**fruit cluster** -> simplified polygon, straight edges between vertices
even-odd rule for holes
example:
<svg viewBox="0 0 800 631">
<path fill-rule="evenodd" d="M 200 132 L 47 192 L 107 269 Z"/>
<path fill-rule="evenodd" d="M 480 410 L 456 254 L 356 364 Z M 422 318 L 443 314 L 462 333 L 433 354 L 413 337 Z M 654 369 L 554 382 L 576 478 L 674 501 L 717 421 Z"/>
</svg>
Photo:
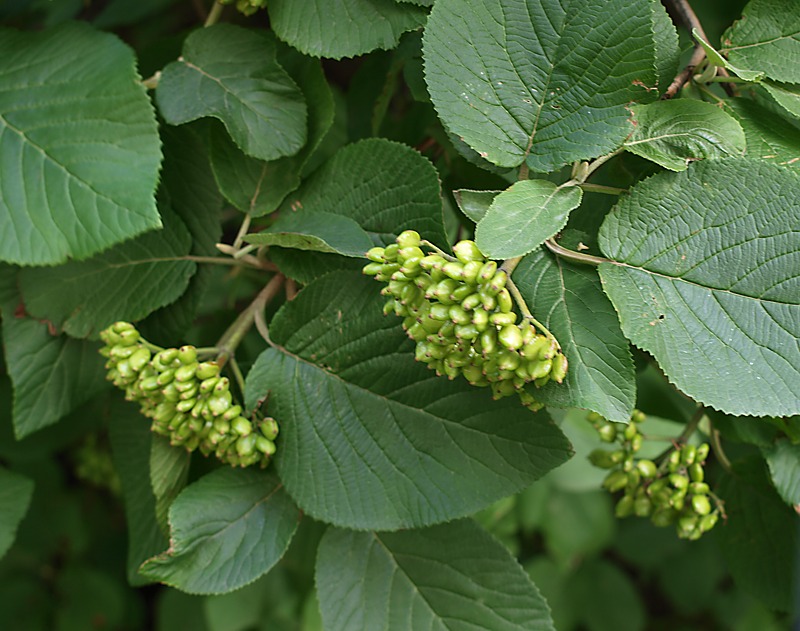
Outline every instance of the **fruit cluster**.
<svg viewBox="0 0 800 631">
<path fill-rule="evenodd" d="M 540 387 L 551 380 L 561 383 L 567 373 L 567 361 L 555 339 L 537 332 L 532 322 L 526 317 L 519 323 L 507 285 L 508 276 L 494 261 L 486 259 L 473 241 L 465 240 L 454 245 L 455 258 L 436 251 L 426 253 L 422 249 L 425 245 L 417 232 L 409 230 L 399 235 L 394 244 L 370 249 L 366 256 L 371 262 L 363 268 L 364 273 L 389 284 L 381 292 L 390 298 L 383 309 L 385 314 L 393 313 L 403 318 L 403 326 L 409 337 L 417 343 L 415 357 L 440 374 L 452 379 L 462 374 L 473 386 L 490 386 L 495 399 L 518 393 L 525 405 L 536 410 L 542 406 L 523 387 L 531 382 Z"/>
<path fill-rule="evenodd" d="M 618 517 L 626 517 L 634 514 L 640 517 L 649 517 L 654 524 L 663 527 L 675 524 L 679 537 L 694 541 L 714 526 L 723 512 L 722 503 L 711 491 L 704 479 L 704 463 L 709 451 L 709 445 L 704 443 L 696 447 L 690 444 L 677 445 L 665 455 L 660 467 L 652 460 L 635 457 L 644 442 L 639 427 L 646 417 L 641 411 L 635 410 L 627 427 L 612 423 L 594 412 L 587 416 L 604 442 L 618 442 L 619 448 L 613 451 L 597 449 L 590 453 L 589 459 L 596 466 L 610 470 L 602 485 L 612 493 L 624 492 L 616 505 L 615 512 Z"/>
<path fill-rule="evenodd" d="M 171 444 L 191 451 L 198 449 L 206 456 L 213 453 L 222 461 L 232 466 L 267 465 L 276 449 L 274 441 L 278 433 L 278 425 L 272 417 L 252 422 L 245 417 L 241 406 L 234 404 L 227 377 L 220 376 L 220 366 L 214 361 L 198 361 L 197 349 L 192 346 L 161 349 L 144 340 L 132 324 L 118 321 L 99 335 L 106 345 L 100 351 L 107 359 L 107 378 L 126 392 L 126 399 L 139 402 L 143 414 L 152 419 L 152 431 L 169 438 Z"/>
</svg>

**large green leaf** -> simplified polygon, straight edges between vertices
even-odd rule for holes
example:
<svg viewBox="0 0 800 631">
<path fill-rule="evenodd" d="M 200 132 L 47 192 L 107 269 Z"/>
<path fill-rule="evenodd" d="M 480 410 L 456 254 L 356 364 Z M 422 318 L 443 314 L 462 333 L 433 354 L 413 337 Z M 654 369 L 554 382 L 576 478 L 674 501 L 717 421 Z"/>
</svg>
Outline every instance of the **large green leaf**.
<svg viewBox="0 0 800 631">
<path fill-rule="evenodd" d="M 64 335 L 55 335 L 46 324 L 29 318 L 17 318 L 10 315 L 2 320 L 3 344 L 7 369 L 14 386 L 14 397 L 13 410 L 15 435 L 19 439 L 54 423 L 102 390 L 106 384 L 102 358 L 97 353 L 99 347 L 96 343 L 72 339 Z"/>
<path fill-rule="evenodd" d="M 185 290 L 196 268 L 196 263 L 181 259 L 190 252 L 191 237 L 186 228 L 172 210 L 163 209 L 164 229 L 147 233 L 111 250 L 84 261 L 73 261 L 54 268 L 25 268 L 20 275 L 20 283 L 27 310 L 32 316 L 48 320 L 74 337 L 96 337 L 102 329 L 118 320 L 137 321 L 177 299 Z"/>
<path fill-rule="evenodd" d="M 0 560 L 4 556 L 13 543 L 18 525 L 27 512 L 33 494 L 34 482 L 27 477 L 0 467 Z"/>
<path fill-rule="evenodd" d="M 444 247 L 445 241 L 439 181 L 436 170 L 428 160 L 408 146 L 383 139 L 376 138 L 361 141 L 344 147 L 309 177 L 300 189 L 287 197 L 281 208 L 281 214 L 306 211 L 326 212 L 345 216 L 354 220 L 377 240 L 391 240 L 404 229 L 415 229 L 424 237 Z"/>
<path fill-rule="evenodd" d="M 545 404 L 561 407 L 577 407 L 592 410 L 615 422 L 628 422 L 634 405 L 636 393 L 634 367 L 628 343 L 622 333 L 617 315 L 608 299 L 603 293 L 596 271 L 590 267 L 573 265 L 540 249 L 524 258 L 514 272 L 513 279 L 533 313 L 558 339 L 569 362 L 567 377 L 563 384 L 551 383 L 540 389 L 530 388 L 531 393 Z"/>
<path fill-rule="evenodd" d="M 713 104 L 689 99 L 676 99 L 631 107 L 635 130 L 625 142 L 625 149 L 673 171 L 681 171 L 686 169 L 690 161 L 736 156 L 740 156 L 745 152 L 746 143 L 744 131 L 736 120 Z"/>
<path fill-rule="evenodd" d="M 661 173 L 636 186 L 606 218 L 600 232 L 600 249 L 617 263 L 603 263 L 599 268 L 604 287 L 619 313 L 624 333 L 634 344 L 653 354 L 670 380 L 682 391 L 701 402 L 734 415 L 780 416 L 800 413 L 800 244 L 797 227 L 800 222 L 800 178 L 794 172 L 771 164 L 742 159 L 697 162 L 683 173 Z"/>
<path fill-rule="evenodd" d="M 337 59 L 356 56 L 378 49 L 391 49 L 396 46 L 402 33 L 421 27 L 425 24 L 426 12 L 423 8 L 408 4 L 399 4 L 390 0 L 271 0 L 268 5 L 271 26 L 279 38 L 307 55 Z"/>
<path fill-rule="evenodd" d="M 368 234 L 352 219 L 342 215 L 326 212 L 305 210 L 301 212 L 283 215 L 265 231 L 245 236 L 247 242 L 259 245 L 276 245 L 288 248 L 334 253 L 352 257 L 363 257 L 373 244 Z"/>
<path fill-rule="evenodd" d="M 734 23 L 722 36 L 723 49 L 732 63 L 743 67 L 761 70 L 770 78 L 787 82 L 800 82 L 800 12 L 794 0 L 751 0 L 744 9 L 742 19 Z"/>
<path fill-rule="evenodd" d="M 189 593 L 216 594 L 232 591 L 257 579 L 269 570 L 283 555 L 297 527 L 299 513 L 274 475 L 248 469 L 240 470 L 224 467 L 214 471 L 188 487 L 175 500 L 169 510 L 171 533 L 169 550 L 145 562 L 140 570 L 143 575 L 160 581 Z"/>
<path fill-rule="evenodd" d="M 738 464 L 735 470 L 736 475 L 724 476 L 719 492 L 725 503 L 727 522 L 721 530 L 723 552 L 732 575 L 737 584 L 771 608 L 787 611 L 792 609 L 799 578 L 796 571 L 796 555 L 798 548 L 798 520 L 796 512 L 784 503 L 769 483 L 763 461 L 760 457 Z"/>
<path fill-rule="evenodd" d="M 501 545 L 472 521 L 464 520 L 428 528 L 394 533 L 356 532 L 330 528 L 323 537 L 318 554 L 316 580 L 324 628 L 328 631 L 416 631 L 422 629 L 461 631 L 555 631 L 549 609 L 544 599 L 522 569 Z"/>
<path fill-rule="evenodd" d="M 746 157 L 756 159 L 769 161 L 796 169 L 800 168 L 800 129 L 760 104 L 750 99 L 736 98 L 725 101 L 726 106 L 737 119 L 745 133 L 747 144 Z"/>
<path fill-rule="evenodd" d="M 763 450 L 770 472 L 773 484 L 783 500 L 794 507 L 800 506 L 800 445 L 791 443 L 787 440 L 782 440 L 771 447 Z"/>
<path fill-rule="evenodd" d="M 301 184 L 301 173 L 317 150 L 330 129 L 334 119 L 334 101 L 319 60 L 306 57 L 294 51 L 287 52 L 279 49 L 278 59 L 303 92 L 308 106 L 308 140 L 304 147 L 295 155 L 267 162 L 244 155 L 219 126 L 213 127 L 211 135 L 211 156 L 214 175 L 222 192 L 228 200 L 240 210 L 254 216 L 260 216 L 274 211 L 288 194 Z"/>
<path fill-rule="evenodd" d="M 106 412 L 114 466 L 120 478 L 128 536 L 127 571 L 128 582 L 134 586 L 151 582 L 138 574 L 139 567 L 147 559 L 163 550 L 169 544 L 156 519 L 156 501 L 151 484 L 150 470 L 152 433 L 149 420 L 140 414 L 135 404 L 123 401 L 121 396 L 116 396 Z"/>
<path fill-rule="evenodd" d="M 279 345 L 264 352 L 248 374 L 245 397 L 250 407 L 269 393 L 269 412 L 279 420 L 282 430 L 275 464 L 288 491 L 306 513 L 325 522 L 352 528 L 385 530 L 427 525 L 466 515 L 523 488 L 569 457 L 569 446 L 563 435 L 543 413 L 532 414 L 512 398 L 494 402 L 487 391 L 471 387 L 463 380 L 449 382 L 413 360 L 413 345 L 405 336 L 396 318 L 381 315 L 380 285 L 354 272 L 334 272 L 316 280 L 277 313 L 270 327 L 272 340 Z"/>
<path fill-rule="evenodd" d="M 433 103 L 446 126 L 491 163 L 511 168 L 525 162 L 536 171 L 549 172 L 571 161 L 595 157 L 618 147 L 631 130 L 626 106 L 633 102 L 651 101 L 657 98 L 654 37 L 649 0 L 637 3 L 615 0 L 599 3 L 592 0 L 436 0 L 425 32 L 424 47 L 426 78 Z"/>
<path fill-rule="evenodd" d="M 0 30 L 0 159 L 0 259 L 25 265 L 58 264 L 70 257 L 82 259 L 147 230 L 160 226 L 154 197 L 161 154 L 153 109 L 138 78 L 132 51 L 113 35 L 99 33 L 82 23 L 73 23 L 42 33 L 22 33 L 7 29 Z"/>
<path fill-rule="evenodd" d="M 490 259 L 506 259 L 525 255 L 554 235 L 566 225 L 570 211 L 578 207 L 582 198 L 582 190 L 576 186 L 559 186 L 547 180 L 523 180 L 517 182 L 494 198 L 485 215 L 478 223 L 475 234 L 478 247 Z"/>
<path fill-rule="evenodd" d="M 221 120 L 238 146 L 247 154 L 263 160 L 270 160 L 294 154 L 305 144 L 307 137 L 306 119 L 307 111 L 302 92 L 277 61 L 275 42 L 266 31 L 255 32 L 225 23 L 194 31 L 185 41 L 182 56 L 164 68 L 156 92 L 156 99 L 162 115 L 169 124 L 178 125 L 203 117 L 211 116 Z"/>
</svg>

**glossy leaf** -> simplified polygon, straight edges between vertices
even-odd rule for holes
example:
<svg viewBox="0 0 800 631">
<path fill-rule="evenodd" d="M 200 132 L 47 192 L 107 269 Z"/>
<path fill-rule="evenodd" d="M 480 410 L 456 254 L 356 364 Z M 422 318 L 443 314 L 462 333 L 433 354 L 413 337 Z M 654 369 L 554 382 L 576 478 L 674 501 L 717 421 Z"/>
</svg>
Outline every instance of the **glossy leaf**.
<svg viewBox="0 0 800 631">
<path fill-rule="evenodd" d="M 800 169 L 800 129 L 796 127 L 764 106 L 749 99 L 735 98 L 726 101 L 726 107 L 739 122 L 745 133 L 747 144 L 746 157 L 761 160 L 772 162 L 795 169 Z"/>
<path fill-rule="evenodd" d="M 162 436 L 153 435 L 151 442 L 151 449 L 149 467 L 151 485 L 155 501 L 155 509 L 156 519 L 164 534 L 169 535 L 168 512 L 170 505 L 187 483 L 191 459 L 189 453 L 184 448 L 171 446 L 168 439 Z"/>
<path fill-rule="evenodd" d="M 323 537 L 318 555 L 316 580 L 324 628 L 329 631 L 352 631 L 430 629 L 504 631 L 555 631 L 547 604 L 523 570 L 501 545 L 473 522 L 464 520 L 429 528 L 392 533 L 355 532 L 330 528 Z"/>
<path fill-rule="evenodd" d="M 570 211 L 578 207 L 582 198 L 581 188 L 574 186 L 559 186 L 547 180 L 525 180 L 514 183 L 511 187 L 497 195 L 478 224 L 475 232 L 477 245 L 488 258 L 501 260 L 525 255 L 554 235 L 566 225 Z"/>
<path fill-rule="evenodd" d="M 758 69 L 763 71 L 767 77 L 786 82 L 800 82 L 800 13 L 792 0 L 751 0 L 744 9 L 742 18 L 733 24 L 722 36 L 723 49 L 732 63 L 742 67 Z"/>
<path fill-rule="evenodd" d="M 178 125 L 209 116 L 220 119 L 237 145 L 247 154 L 263 160 L 270 160 L 294 154 L 305 144 L 307 137 L 306 119 L 307 111 L 302 92 L 276 60 L 275 43 L 265 31 L 255 32 L 225 23 L 194 31 L 185 41 L 182 56 L 164 68 L 157 87 L 156 98 L 161 114 L 169 124 Z"/>
<path fill-rule="evenodd" d="M 389 241 L 405 229 L 416 229 L 423 237 L 443 246 L 445 242 L 438 175 L 430 162 L 408 146 L 382 139 L 377 138 L 364 140 L 342 148 L 307 179 L 301 188 L 287 197 L 281 208 L 281 214 L 306 211 L 331 213 L 344 216 L 354 220 L 375 239 Z"/>
<path fill-rule="evenodd" d="M 196 263 L 181 258 L 189 253 L 192 243 L 191 236 L 179 218 L 169 209 L 164 209 L 164 229 L 147 233 L 109 251 L 84 261 L 73 261 L 55 268 L 27 268 L 20 275 L 20 283 L 27 311 L 34 317 L 46 319 L 72 336 L 80 338 L 96 337 L 102 329 L 118 320 L 137 321 L 177 299 L 183 293 L 196 269 Z"/>
<path fill-rule="evenodd" d="M 771 447 L 763 450 L 770 472 L 773 484 L 781 497 L 784 501 L 794 507 L 800 506 L 800 445 L 793 444 L 787 440 L 781 440 Z"/>
<path fill-rule="evenodd" d="M 368 234 L 351 218 L 332 213 L 315 211 L 302 211 L 282 216 L 266 230 L 246 237 L 246 242 L 261 245 L 276 245 L 287 248 L 334 253 L 352 257 L 362 257 L 373 245 Z"/>
<path fill-rule="evenodd" d="M 634 4 L 621 0 L 598 3 L 591 0 L 572 0 L 566 3 L 555 0 L 436 0 L 424 36 L 425 71 L 431 98 L 445 126 L 491 163 L 510 168 L 526 162 L 532 170 L 548 172 L 572 161 L 595 157 L 618 148 L 630 131 L 626 106 L 633 102 L 646 102 L 656 99 L 655 46 L 650 1 Z"/>
<path fill-rule="evenodd" d="M 632 107 L 634 130 L 625 143 L 625 149 L 673 171 L 681 171 L 686 169 L 690 161 L 736 156 L 740 156 L 745 152 L 746 143 L 744 131 L 735 119 L 711 103 L 687 99 L 676 99 Z"/>
<path fill-rule="evenodd" d="M 603 286 L 620 315 L 623 332 L 635 344 L 653 354 L 670 380 L 692 398 L 733 415 L 788 415 L 800 413 L 800 394 L 796 388 L 800 375 L 800 243 L 797 230 L 800 201 L 800 178 L 791 171 L 773 165 L 741 159 L 697 163 L 681 174 L 658 174 L 635 187 L 606 218 L 600 232 L 600 249 L 618 263 L 604 263 L 599 267 Z"/>
<path fill-rule="evenodd" d="M 14 387 L 13 415 L 15 436 L 20 439 L 54 423 L 101 391 L 106 385 L 103 360 L 98 354 L 98 344 L 82 340 L 76 340 L 50 331 L 48 325 L 29 318 L 17 318 L 9 316 L 2 320 L 3 344 L 6 364 Z"/>
<path fill-rule="evenodd" d="M 475 223 L 480 222 L 486 214 L 493 201 L 502 191 L 495 190 L 491 191 L 460 189 L 453 191 L 453 196 L 459 208 L 464 214 L 468 218 Z"/>
<path fill-rule="evenodd" d="M 305 512 L 325 522 L 357 529 L 392 529 L 424 526 L 466 515 L 525 487 L 569 456 L 569 446 L 561 433 L 543 413 L 533 414 L 511 398 L 493 402 L 489 393 L 470 386 L 465 380 L 449 382 L 413 360 L 413 345 L 406 338 L 396 318 L 381 315 L 380 284 L 352 272 L 334 272 L 318 279 L 282 308 L 270 324 L 271 337 L 278 346 L 263 352 L 247 376 L 246 399 L 249 407 L 269 393 L 270 412 L 281 424 L 280 448 L 276 456 L 276 466 L 288 492 Z"/>
<path fill-rule="evenodd" d="M 692 35 L 704 49 L 709 63 L 715 66 L 725 68 L 734 75 L 748 82 L 759 82 L 764 78 L 765 74 L 761 69 L 751 69 L 748 67 L 738 67 L 729 61 L 718 51 L 701 37 L 697 30 L 693 28 Z"/>
<path fill-rule="evenodd" d="M 391 0 L 317 0 L 272 0 L 268 6 L 271 26 L 279 38 L 307 55 L 338 59 L 360 55 L 378 49 L 391 49 L 396 46 L 402 33 L 421 27 L 425 24 L 426 13 L 424 9 L 409 3 L 397 3 Z"/>
<path fill-rule="evenodd" d="M 571 264 L 540 249 L 525 257 L 516 268 L 512 277 L 533 314 L 556 336 L 569 362 L 569 367 L 564 384 L 550 383 L 541 388 L 529 387 L 531 394 L 547 405 L 562 407 L 577 407 L 592 410 L 615 422 L 628 422 L 634 405 L 636 393 L 634 368 L 628 342 L 623 335 L 616 312 L 603 292 L 596 271 L 590 267 Z"/>
<path fill-rule="evenodd" d="M 4 556 L 13 543 L 18 525 L 26 514 L 32 497 L 34 486 L 34 482 L 25 476 L 0 467 L 0 560 Z"/>
<path fill-rule="evenodd" d="M 260 216 L 276 210 L 285 197 L 301 184 L 301 174 L 331 128 L 334 117 L 334 101 L 319 61 L 305 57 L 293 51 L 286 52 L 279 49 L 278 59 L 303 92 L 308 107 L 307 142 L 297 154 L 267 162 L 245 155 L 218 125 L 212 129 L 210 146 L 214 176 L 224 196 L 240 210 L 254 216 Z"/>
<path fill-rule="evenodd" d="M 249 469 L 237 470 L 223 466 L 184 489 L 169 509 L 170 545 L 168 550 L 143 564 L 140 571 L 144 575 L 190 593 L 203 594 L 217 594 L 232 591 L 253 581 L 268 571 L 283 555 L 296 529 L 299 514 L 277 478 L 270 474 Z"/>
<path fill-rule="evenodd" d="M 161 154 L 153 109 L 137 74 L 132 51 L 116 37 L 94 31 L 87 24 L 75 22 L 48 31 L 24 33 L 8 29 L 0 29 L 0 172 L 0 259 L 23 265 L 49 265 L 61 263 L 69 258 L 84 259 L 160 224 L 154 197 Z"/>
</svg>

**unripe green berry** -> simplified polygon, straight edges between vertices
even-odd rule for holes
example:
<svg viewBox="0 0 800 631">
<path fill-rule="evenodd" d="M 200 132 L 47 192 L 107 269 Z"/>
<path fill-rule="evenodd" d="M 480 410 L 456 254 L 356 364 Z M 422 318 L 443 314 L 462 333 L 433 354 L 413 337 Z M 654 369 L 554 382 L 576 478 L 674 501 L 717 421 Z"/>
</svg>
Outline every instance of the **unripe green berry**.
<svg viewBox="0 0 800 631">
<path fill-rule="evenodd" d="M 420 246 L 421 238 L 418 232 L 411 230 L 404 230 L 396 239 L 397 244 L 400 248 Z"/>
<path fill-rule="evenodd" d="M 498 333 L 498 339 L 504 347 L 510 350 L 516 350 L 520 348 L 523 343 L 521 330 L 516 325 L 510 324 L 503 327 Z"/>
<path fill-rule="evenodd" d="M 703 467 L 701 463 L 696 461 L 688 467 L 688 472 L 692 481 L 695 482 L 703 482 L 704 478 L 704 471 Z"/>
<path fill-rule="evenodd" d="M 513 302 L 511 296 L 509 292 L 505 287 L 498 292 L 496 296 L 497 302 L 497 307 L 501 312 L 506 313 L 510 312 L 513 307 Z"/>
<path fill-rule="evenodd" d="M 605 442 L 610 443 L 615 441 L 617 436 L 617 429 L 615 425 L 611 423 L 606 423 L 597 427 L 597 431 L 601 440 Z"/>
<path fill-rule="evenodd" d="M 454 253 L 459 260 L 465 263 L 472 261 L 483 261 L 484 257 L 475 243 L 469 240 L 462 240 L 456 244 L 453 248 Z"/>
<path fill-rule="evenodd" d="M 279 427 L 277 421 L 271 417 L 266 417 L 260 422 L 259 429 L 263 436 L 272 441 L 279 435 Z"/>
<path fill-rule="evenodd" d="M 618 464 L 612 457 L 612 452 L 602 449 L 594 449 L 588 456 L 589 460 L 594 466 L 605 469 L 610 469 L 614 467 Z"/>
<path fill-rule="evenodd" d="M 384 248 L 378 246 L 374 247 L 367 251 L 366 256 L 370 261 L 377 263 L 383 263 L 385 259 L 384 258 Z"/>
<path fill-rule="evenodd" d="M 608 476 L 604 479 L 603 486 L 612 493 L 621 490 L 627 486 L 628 480 L 628 475 L 622 471 L 616 470 L 609 473 Z"/>
<path fill-rule="evenodd" d="M 655 463 L 651 460 L 647 459 L 641 459 L 636 462 L 636 466 L 643 478 L 648 479 L 655 477 L 657 472 L 657 467 Z"/>
<path fill-rule="evenodd" d="M 139 347 L 130 357 L 128 361 L 131 368 L 138 373 L 149 363 L 151 356 L 150 350 L 145 347 Z"/>
<path fill-rule="evenodd" d="M 255 448 L 266 456 L 270 456 L 274 455 L 276 451 L 276 447 L 274 443 L 268 439 L 263 436 L 256 436 L 255 443 Z"/>
<path fill-rule="evenodd" d="M 203 381 L 219 375 L 220 371 L 219 365 L 215 362 L 204 362 L 199 364 L 196 370 L 195 375 L 197 379 Z"/>
<path fill-rule="evenodd" d="M 681 463 L 687 467 L 691 465 L 695 462 L 697 452 L 697 448 L 693 445 L 687 444 L 682 447 L 681 452 Z"/>
<path fill-rule="evenodd" d="M 639 517 L 648 517 L 652 513 L 653 507 L 652 501 L 645 495 L 643 495 L 636 498 L 634 505 L 634 510 L 635 514 Z"/>
<path fill-rule="evenodd" d="M 691 504 L 692 508 L 696 514 L 703 516 L 709 514 L 711 511 L 711 505 L 707 496 L 705 495 L 691 495 Z"/>
<path fill-rule="evenodd" d="M 624 495 L 617 503 L 615 507 L 615 513 L 616 517 L 621 518 L 627 517 L 633 514 L 635 501 L 633 496 L 629 495 Z"/>
<path fill-rule="evenodd" d="M 237 416 L 231 423 L 231 430 L 235 433 L 241 436 L 245 436 L 251 434 L 252 430 L 252 425 L 249 420 L 242 416 Z"/>
<path fill-rule="evenodd" d="M 703 443 L 697 447 L 696 457 L 696 461 L 701 463 L 705 461 L 709 453 L 709 443 Z"/>
</svg>

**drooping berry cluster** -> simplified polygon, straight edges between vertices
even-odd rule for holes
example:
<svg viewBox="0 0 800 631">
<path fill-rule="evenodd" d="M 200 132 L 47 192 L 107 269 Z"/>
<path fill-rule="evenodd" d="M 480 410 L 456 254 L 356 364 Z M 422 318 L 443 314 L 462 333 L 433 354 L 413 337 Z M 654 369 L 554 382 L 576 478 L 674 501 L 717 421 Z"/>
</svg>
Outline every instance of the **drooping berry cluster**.
<svg viewBox="0 0 800 631">
<path fill-rule="evenodd" d="M 704 479 L 704 463 L 709 451 L 709 445 L 704 443 L 696 447 L 689 444 L 677 445 L 667 454 L 660 467 L 652 460 L 635 457 L 644 440 L 639 427 L 646 417 L 641 411 L 635 410 L 631 418 L 631 423 L 622 429 L 594 412 L 587 416 L 604 442 L 618 442 L 619 448 L 613 451 L 596 449 L 588 457 L 595 466 L 610 470 L 602 485 L 612 493 L 623 492 L 614 511 L 619 518 L 634 515 L 650 518 L 653 524 L 663 527 L 675 524 L 678 537 L 695 540 L 714 527 L 723 511 L 722 503 L 711 491 Z"/>
<path fill-rule="evenodd" d="M 491 387 L 495 399 L 518 393 L 525 405 L 537 410 L 541 405 L 523 387 L 532 381 L 539 387 L 552 380 L 560 383 L 566 375 L 567 361 L 554 338 L 538 333 L 528 318 L 519 323 L 507 285 L 507 273 L 485 258 L 473 241 L 463 240 L 454 246 L 455 258 L 436 252 L 425 252 L 418 232 L 408 230 L 399 235 L 393 245 L 372 248 L 367 255 L 371 262 L 363 268 L 364 273 L 389 284 L 381 292 L 389 297 L 383 313 L 394 313 L 403 318 L 403 325 L 409 337 L 417 342 L 415 357 L 451 380 L 461 374 L 473 385 Z"/>
<path fill-rule="evenodd" d="M 232 466 L 267 465 L 276 450 L 274 441 L 278 433 L 278 425 L 272 417 L 252 422 L 245 417 L 241 406 L 234 403 L 228 378 L 220 376 L 220 366 L 214 361 L 198 361 L 197 350 L 192 346 L 177 348 L 159 349 L 146 341 L 131 323 L 117 322 L 99 335 L 106 344 L 100 351 L 107 359 L 107 378 L 126 392 L 126 399 L 139 402 L 143 414 L 152 419 L 152 431 L 169 438 L 171 444 L 191 451 L 198 449 L 206 456 L 213 453 L 222 461 Z"/>
</svg>

